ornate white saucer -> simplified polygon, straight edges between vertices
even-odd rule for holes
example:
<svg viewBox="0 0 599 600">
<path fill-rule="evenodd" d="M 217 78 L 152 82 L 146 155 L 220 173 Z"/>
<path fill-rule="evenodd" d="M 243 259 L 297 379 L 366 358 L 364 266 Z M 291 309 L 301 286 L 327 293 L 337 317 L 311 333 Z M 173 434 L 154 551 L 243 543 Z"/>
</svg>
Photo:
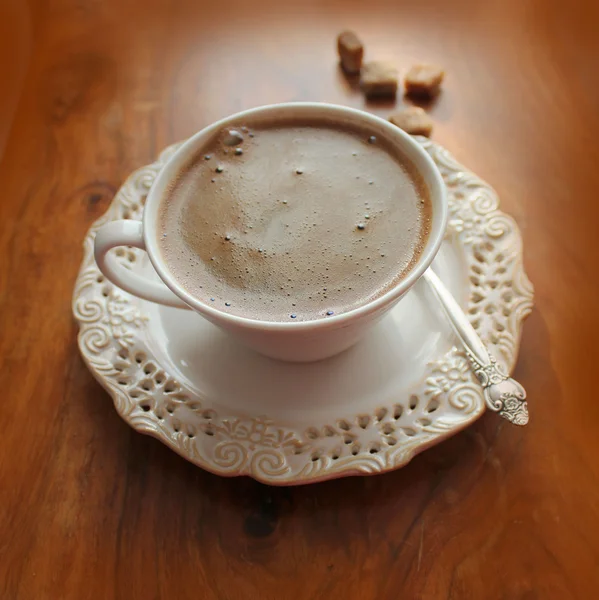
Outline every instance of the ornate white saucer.
<svg viewBox="0 0 599 600">
<path fill-rule="evenodd" d="M 81 353 L 92 373 L 110 394 L 121 417 L 135 429 L 155 437 L 195 464 L 220 475 L 248 475 L 269 484 L 298 484 L 351 475 L 384 472 L 404 465 L 416 454 L 464 428 L 485 412 L 483 393 L 440 308 L 430 291 L 422 281 L 359 345 L 332 359 L 310 364 L 288 364 L 262 357 L 240 346 L 195 313 L 154 305 L 129 295 L 105 281 L 92 258 L 95 230 L 106 221 L 124 218 L 140 218 L 147 192 L 163 163 L 174 150 L 174 146 L 163 152 L 158 161 L 133 173 L 118 192 L 106 214 L 92 226 L 84 241 L 84 257 L 74 291 L 73 310 L 80 327 L 79 342 Z M 522 239 L 512 218 L 498 210 L 499 199 L 490 187 L 460 165 L 441 146 L 423 138 L 419 140 L 438 165 L 449 191 L 450 217 L 447 237 L 433 267 L 464 308 L 482 340 L 509 372 L 516 361 L 522 321 L 532 308 L 533 290 L 522 268 Z M 121 248 L 114 251 L 130 269 L 151 272 L 152 268 L 143 251 Z"/>
</svg>

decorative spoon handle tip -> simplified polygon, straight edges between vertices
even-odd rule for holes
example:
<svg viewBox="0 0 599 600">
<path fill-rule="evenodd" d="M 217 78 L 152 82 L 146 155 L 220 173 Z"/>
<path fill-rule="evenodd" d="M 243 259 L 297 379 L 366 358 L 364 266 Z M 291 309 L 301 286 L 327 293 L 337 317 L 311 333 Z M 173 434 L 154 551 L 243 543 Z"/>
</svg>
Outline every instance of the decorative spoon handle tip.
<svg viewBox="0 0 599 600">
<path fill-rule="evenodd" d="M 489 354 L 489 363 L 485 365 L 481 364 L 466 348 L 467 355 L 473 367 L 474 372 L 482 386 L 485 400 L 487 407 L 515 425 L 524 426 L 529 422 L 528 406 L 526 400 L 526 392 L 522 385 L 502 371 L 494 357 Z"/>
</svg>

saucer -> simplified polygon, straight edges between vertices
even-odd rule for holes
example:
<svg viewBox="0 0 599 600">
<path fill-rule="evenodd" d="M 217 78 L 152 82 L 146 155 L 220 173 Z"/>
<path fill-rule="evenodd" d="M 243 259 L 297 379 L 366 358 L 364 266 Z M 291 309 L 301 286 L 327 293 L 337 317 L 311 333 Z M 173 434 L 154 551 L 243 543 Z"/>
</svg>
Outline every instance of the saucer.
<svg viewBox="0 0 599 600">
<path fill-rule="evenodd" d="M 145 199 L 154 178 L 177 146 L 171 146 L 152 164 L 135 171 L 119 190 L 106 214 L 93 224 L 84 241 L 84 257 L 74 290 L 73 311 L 79 326 L 79 348 L 89 369 L 113 399 L 117 412 L 136 430 L 153 436 L 193 463 L 216 474 L 229 476 L 248 475 L 267 484 L 298 484 L 351 475 L 382 473 L 405 465 L 413 456 L 473 423 L 486 409 L 482 391 L 436 300 L 423 280 L 356 346 L 336 357 L 310 364 L 285 363 L 266 358 L 243 347 L 194 312 L 155 305 L 131 296 L 106 281 L 92 257 L 95 231 L 108 220 L 141 218 Z M 533 289 L 522 267 L 522 240 L 513 218 L 498 210 L 499 198 L 489 186 L 459 164 L 439 145 L 424 138 L 416 138 L 437 164 L 448 188 L 450 217 L 446 238 L 434 263 L 434 269 L 466 311 L 474 327 L 501 364 L 510 372 L 516 360 L 523 318 L 533 309 Z M 146 254 L 132 247 L 112 250 L 127 268 L 156 277 Z"/>
</svg>

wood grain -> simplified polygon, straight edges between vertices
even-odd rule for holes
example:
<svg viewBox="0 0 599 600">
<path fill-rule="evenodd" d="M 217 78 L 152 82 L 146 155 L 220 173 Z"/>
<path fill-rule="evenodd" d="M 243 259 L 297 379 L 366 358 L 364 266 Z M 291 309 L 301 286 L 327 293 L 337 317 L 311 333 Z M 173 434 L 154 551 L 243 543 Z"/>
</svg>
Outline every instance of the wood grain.
<svg viewBox="0 0 599 600">
<path fill-rule="evenodd" d="M 306 0 L 300 4 L 267 0 L 216 2 L 192 0 L 41 0 L 30 4 L 33 49 L 0 171 L 0 368 L 4 390 L 0 426 L 0 598 L 9 600 L 198 598 L 205 599 L 473 599 L 594 598 L 599 585 L 599 407 L 594 387 L 599 329 L 597 303 L 599 152 L 598 5 L 590 0 L 421 1 Z M 489 414 L 466 431 L 422 455 L 405 468 L 383 476 L 342 480 L 300 488 L 274 489 L 246 479 L 224 480 L 195 468 L 152 439 L 134 433 L 121 421 L 79 357 L 69 303 L 86 229 L 106 209 L 116 189 L 131 170 L 151 161 L 163 146 L 185 137 L 217 118 L 259 104 L 295 100 L 334 101 L 388 115 L 389 105 L 367 104 L 339 73 L 334 52 L 334 36 L 344 27 L 355 28 L 365 40 L 368 57 L 391 58 L 405 69 L 415 60 L 440 62 L 449 73 L 443 93 L 429 108 L 437 126 L 433 137 L 499 190 L 503 209 L 514 215 L 524 232 L 526 268 L 536 287 L 536 308 L 525 327 L 517 376 L 528 389 L 532 419 L 527 430 L 513 428 Z M 1 55 L 2 66 L 19 60 L 17 44 Z"/>
</svg>

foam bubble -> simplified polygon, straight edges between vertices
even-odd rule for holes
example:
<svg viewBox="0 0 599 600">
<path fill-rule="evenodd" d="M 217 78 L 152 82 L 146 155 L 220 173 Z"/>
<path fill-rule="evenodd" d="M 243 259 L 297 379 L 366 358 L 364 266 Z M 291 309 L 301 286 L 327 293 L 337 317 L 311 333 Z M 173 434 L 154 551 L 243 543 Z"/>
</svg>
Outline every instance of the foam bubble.
<svg viewBox="0 0 599 600">
<path fill-rule="evenodd" d="M 226 134 L 223 141 L 225 145 L 230 146 L 236 146 L 242 143 L 244 139 L 242 134 L 238 130 L 230 129 Z"/>
</svg>

